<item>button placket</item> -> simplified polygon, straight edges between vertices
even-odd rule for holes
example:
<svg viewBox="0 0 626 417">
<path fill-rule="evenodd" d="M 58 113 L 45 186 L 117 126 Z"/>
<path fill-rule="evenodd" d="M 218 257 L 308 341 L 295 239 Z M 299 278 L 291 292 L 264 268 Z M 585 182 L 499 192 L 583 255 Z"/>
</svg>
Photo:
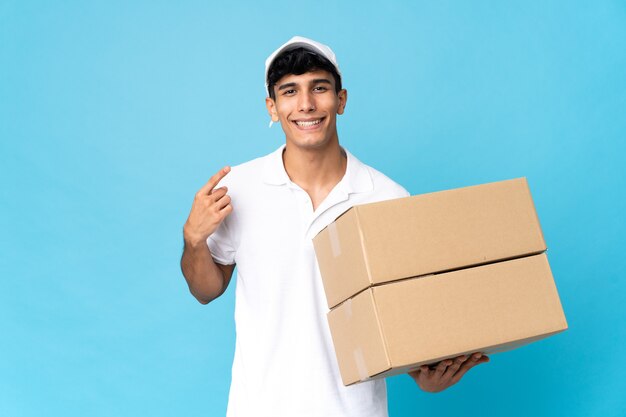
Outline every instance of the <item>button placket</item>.
<svg viewBox="0 0 626 417">
<path fill-rule="evenodd" d="M 290 187 L 296 201 L 296 206 L 297 206 L 301 216 L 302 221 L 301 223 L 302 231 L 303 235 L 309 228 L 314 214 L 312 206 L 312 202 L 310 198 L 306 192 L 300 187 L 296 183 L 290 183 Z"/>
</svg>

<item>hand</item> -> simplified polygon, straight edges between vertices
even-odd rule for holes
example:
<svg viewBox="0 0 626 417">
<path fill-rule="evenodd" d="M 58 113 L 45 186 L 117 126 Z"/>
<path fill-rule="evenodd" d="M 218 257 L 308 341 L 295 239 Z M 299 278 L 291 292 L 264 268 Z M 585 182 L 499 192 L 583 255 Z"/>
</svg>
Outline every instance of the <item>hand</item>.
<svg viewBox="0 0 626 417">
<path fill-rule="evenodd" d="M 196 194 L 194 200 L 189 216 L 183 228 L 184 239 L 192 245 L 196 245 L 205 241 L 218 227 L 221 223 L 232 211 L 231 200 L 227 194 L 227 188 L 225 187 L 214 189 L 221 179 L 230 172 L 230 167 L 226 166 L 219 171 L 213 176 L 209 180 Z"/>
<path fill-rule="evenodd" d="M 475 366 L 489 361 L 489 357 L 480 353 L 475 353 L 471 355 L 465 355 L 454 358 L 441 361 L 433 369 L 427 365 L 423 365 L 418 369 L 408 373 L 423 391 L 434 393 L 444 390 L 457 383 L 469 369 Z"/>
</svg>

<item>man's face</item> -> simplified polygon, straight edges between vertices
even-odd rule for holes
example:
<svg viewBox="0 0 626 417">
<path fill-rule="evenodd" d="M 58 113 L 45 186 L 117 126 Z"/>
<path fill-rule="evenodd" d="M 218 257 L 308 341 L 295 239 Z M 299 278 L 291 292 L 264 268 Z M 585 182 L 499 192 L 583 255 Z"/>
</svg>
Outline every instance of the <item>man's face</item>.
<svg viewBox="0 0 626 417">
<path fill-rule="evenodd" d="M 279 80 L 274 87 L 275 99 L 267 98 L 266 103 L 270 115 L 273 121 L 279 121 L 285 133 L 287 141 L 296 146 L 310 149 L 321 148 L 337 139 L 336 120 L 336 115 L 343 113 L 347 99 L 347 91 L 342 89 L 339 93 L 335 93 L 335 82 L 332 74 L 326 71 L 313 71 L 299 75 L 288 74 Z"/>
</svg>

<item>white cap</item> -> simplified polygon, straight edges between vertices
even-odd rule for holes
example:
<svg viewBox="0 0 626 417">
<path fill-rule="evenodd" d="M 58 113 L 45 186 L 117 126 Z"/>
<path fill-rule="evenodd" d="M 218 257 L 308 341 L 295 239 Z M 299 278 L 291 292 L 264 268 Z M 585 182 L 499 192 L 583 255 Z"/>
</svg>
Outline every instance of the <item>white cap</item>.
<svg viewBox="0 0 626 417">
<path fill-rule="evenodd" d="M 274 51 L 265 61 L 265 76 L 266 92 L 268 92 L 268 80 L 267 80 L 269 68 L 277 56 L 282 52 L 300 47 L 302 47 L 312 51 L 324 57 L 330 61 L 335 68 L 339 76 L 341 77 L 341 73 L 334 52 L 328 46 L 307 38 L 299 36 L 294 36 L 294 37 Z"/>
</svg>

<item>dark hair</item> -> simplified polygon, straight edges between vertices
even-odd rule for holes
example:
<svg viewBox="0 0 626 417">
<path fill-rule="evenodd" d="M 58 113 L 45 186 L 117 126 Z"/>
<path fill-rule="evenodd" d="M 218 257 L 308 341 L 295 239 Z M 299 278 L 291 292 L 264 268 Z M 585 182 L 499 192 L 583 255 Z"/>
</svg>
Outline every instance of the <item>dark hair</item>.
<svg viewBox="0 0 626 417">
<path fill-rule="evenodd" d="M 341 78 L 333 64 L 326 58 L 308 49 L 301 47 L 283 52 L 276 57 L 269 68 L 267 79 L 269 96 L 275 100 L 274 86 L 283 76 L 291 74 L 298 75 L 317 70 L 323 70 L 331 73 L 335 81 L 335 90 L 337 93 L 342 89 L 341 82 Z"/>
</svg>

